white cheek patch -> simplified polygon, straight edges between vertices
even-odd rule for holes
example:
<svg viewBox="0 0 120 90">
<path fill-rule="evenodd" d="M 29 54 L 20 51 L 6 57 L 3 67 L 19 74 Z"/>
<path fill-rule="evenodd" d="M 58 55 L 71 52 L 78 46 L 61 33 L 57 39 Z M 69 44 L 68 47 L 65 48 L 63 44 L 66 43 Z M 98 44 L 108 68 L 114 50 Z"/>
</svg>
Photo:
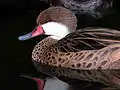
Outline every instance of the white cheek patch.
<svg viewBox="0 0 120 90">
<path fill-rule="evenodd" d="M 61 37 L 57 36 L 49 36 L 52 38 L 56 40 L 58 40 L 63 39 Z"/>
<path fill-rule="evenodd" d="M 49 22 L 47 23 L 42 25 L 42 26 L 44 30 L 46 35 L 51 35 L 52 38 L 55 39 L 59 40 L 60 39 L 64 37 L 68 34 L 70 33 L 70 31 L 67 26 L 64 25 L 60 23 L 53 22 Z"/>
</svg>

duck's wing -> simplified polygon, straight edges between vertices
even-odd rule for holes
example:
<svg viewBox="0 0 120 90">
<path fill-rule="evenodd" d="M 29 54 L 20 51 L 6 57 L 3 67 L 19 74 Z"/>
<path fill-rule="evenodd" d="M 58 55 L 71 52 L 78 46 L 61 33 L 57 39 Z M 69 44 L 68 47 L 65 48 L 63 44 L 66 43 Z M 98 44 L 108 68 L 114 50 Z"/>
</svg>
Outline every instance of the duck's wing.
<svg viewBox="0 0 120 90">
<path fill-rule="evenodd" d="M 119 42 L 120 44 L 120 31 L 111 29 L 103 28 L 86 28 L 79 30 L 75 32 L 69 34 L 65 37 L 57 42 L 56 44 L 59 50 L 63 52 L 76 52 L 82 50 L 97 50 L 107 46 L 113 43 L 117 43 Z"/>
</svg>

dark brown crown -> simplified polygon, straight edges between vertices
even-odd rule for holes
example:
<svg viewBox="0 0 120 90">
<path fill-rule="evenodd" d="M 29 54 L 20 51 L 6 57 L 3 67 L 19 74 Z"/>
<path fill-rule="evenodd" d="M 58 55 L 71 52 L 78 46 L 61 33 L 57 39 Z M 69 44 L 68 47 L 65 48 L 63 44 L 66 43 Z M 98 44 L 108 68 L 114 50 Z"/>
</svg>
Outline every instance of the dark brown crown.
<svg viewBox="0 0 120 90">
<path fill-rule="evenodd" d="M 73 14 L 75 13 L 73 13 L 69 10 L 65 8 L 58 6 L 54 7 L 51 7 L 47 9 L 40 13 L 40 14 L 37 19 L 37 24 L 44 24 L 44 23 L 52 21 L 57 22 L 64 24 L 70 28 L 68 29 L 75 30 L 76 30 L 77 24 L 77 20 L 75 15 Z"/>
</svg>

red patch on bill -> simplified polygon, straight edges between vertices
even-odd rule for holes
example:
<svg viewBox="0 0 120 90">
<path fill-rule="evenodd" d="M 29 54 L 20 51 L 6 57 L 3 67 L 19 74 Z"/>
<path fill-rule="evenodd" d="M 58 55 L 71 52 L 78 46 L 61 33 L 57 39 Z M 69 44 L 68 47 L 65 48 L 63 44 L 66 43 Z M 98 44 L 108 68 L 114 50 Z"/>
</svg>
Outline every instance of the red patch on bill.
<svg viewBox="0 0 120 90">
<path fill-rule="evenodd" d="M 44 31 L 42 27 L 43 26 L 37 26 L 36 30 L 32 33 L 32 36 L 37 36 L 44 33 Z"/>
</svg>

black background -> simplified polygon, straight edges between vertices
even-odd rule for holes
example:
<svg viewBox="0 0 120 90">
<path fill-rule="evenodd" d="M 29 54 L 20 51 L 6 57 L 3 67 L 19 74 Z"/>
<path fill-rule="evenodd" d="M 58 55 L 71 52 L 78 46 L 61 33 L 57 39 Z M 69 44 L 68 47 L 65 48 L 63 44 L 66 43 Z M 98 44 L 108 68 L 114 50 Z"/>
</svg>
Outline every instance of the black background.
<svg viewBox="0 0 120 90">
<path fill-rule="evenodd" d="M 24 42 L 20 42 L 18 39 L 18 36 L 29 32 L 33 30 L 36 25 L 36 19 L 40 12 L 45 9 L 49 7 L 47 6 L 50 6 L 45 3 L 38 0 L 8 0 L 10 1 L 4 0 L 0 0 L 0 40 L 0 59 L 1 63 L 0 64 L 1 68 L 0 77 L 1 84 L 0 86 L 2 89 L 0 90 L 29 90 L 37 90 L 36 83 L 29 80 L 28 79 L 20 78 L 20 73 L 33 74 L 35 75 L 37 72 L 33 65 L 31 61 L 31 53 L 34 46 L 38 43 L 40 39 L 38 39 L 43 37 L 37 37 L 33 39 Z"/>
</svg>

